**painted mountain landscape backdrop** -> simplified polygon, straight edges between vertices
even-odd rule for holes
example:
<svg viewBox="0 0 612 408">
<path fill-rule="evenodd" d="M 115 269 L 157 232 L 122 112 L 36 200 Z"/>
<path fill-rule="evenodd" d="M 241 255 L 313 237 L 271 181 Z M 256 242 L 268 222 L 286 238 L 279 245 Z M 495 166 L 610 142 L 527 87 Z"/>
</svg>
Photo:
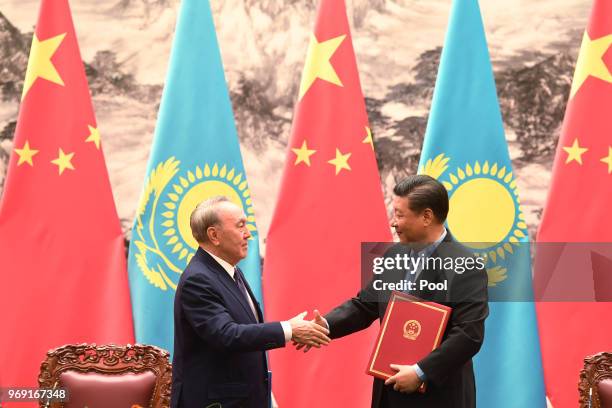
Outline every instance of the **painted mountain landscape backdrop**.
<svg viewBox="0 0 612 408">
<path fill-rule="evenodd" d="M 178 0 L 72 0 L 71 4 L 74 21 L 90 87 L 118 210 L 125 232 L 129 236 L 144 176 L 158 110 L 179 4 Z M 531 235 L 535 231 L 546 196 L 554 152 L 570 88 L 574 65 L 589 12 L 590 0 L 480 0 L 508 142 Z M 277 194 L 300 76 L 316 11 L 316 0 L 211 0 L 218 35 L 261 238 L 265 239 Z M 416 171 L 450 7 L 450 0 L 347 0 L 354 45 L 383 184 L 388 198 L 396 180 Z M 9 157 L 32 34 L 40 2 L 32 0 L 0 0 L 0 189 L 3 182 Z"/>
</svg>

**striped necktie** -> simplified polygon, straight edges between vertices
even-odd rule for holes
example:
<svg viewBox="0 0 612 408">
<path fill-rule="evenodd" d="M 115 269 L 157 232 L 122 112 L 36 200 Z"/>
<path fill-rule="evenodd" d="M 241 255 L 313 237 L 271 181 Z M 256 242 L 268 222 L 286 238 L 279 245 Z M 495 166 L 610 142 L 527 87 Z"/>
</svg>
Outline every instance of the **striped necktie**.
<svg viewBox="0 0 612 408">
<path fill-rule="evenodd" d="M 256 321 L 259 321 L 257 313 L 254 304 L 247 291 L 246 286 L 242 277 L 242 273 L 238 267 L 235 267 L 234 272 L 234 278 L 237 285 L 242 294 L 249 305 L 254 317 Z"/>
</svg>

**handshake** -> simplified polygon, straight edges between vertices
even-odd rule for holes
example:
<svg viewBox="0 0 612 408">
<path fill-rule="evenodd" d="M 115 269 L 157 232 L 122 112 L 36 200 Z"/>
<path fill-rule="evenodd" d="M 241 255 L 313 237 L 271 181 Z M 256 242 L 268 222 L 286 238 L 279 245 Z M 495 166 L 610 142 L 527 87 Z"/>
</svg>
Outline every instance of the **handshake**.
<svg viewBox="0 0 612 408">
<path fill-rule="evenodd" d="M 308 351 L 313 347 L 319 348 L 323 345 L 328 345 L 332 340 L 328 337 L 329 331 L 327 323 L 318 310 L 314 310 L 314 319 L 308 321 L 303 319 L 307 314 L 307 312 L 303 312 L 288 321 L 291 326 L 292 332 L 292 341 L 297 350 L 304 348 L 304 352 Z"/>
</svg>

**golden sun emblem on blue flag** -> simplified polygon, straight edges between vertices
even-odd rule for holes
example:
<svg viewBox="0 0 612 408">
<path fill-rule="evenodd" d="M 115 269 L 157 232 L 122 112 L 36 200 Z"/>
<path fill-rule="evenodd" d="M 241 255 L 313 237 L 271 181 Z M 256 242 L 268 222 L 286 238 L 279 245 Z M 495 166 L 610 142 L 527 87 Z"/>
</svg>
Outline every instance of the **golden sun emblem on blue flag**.
<svg viewBox="0 0 612 408">
<path fill-rule="evenodd" d="M 189 221 L 191 213 L 200 202 L 214 196 L 223 195 L 242 208 L 247 216 L 247 228 L 253 233 L 252 240 L 256 237 L 255 217 L 250 194 L 244 174 L 224 164 L 207 163 L 182 172 L 179 167 L 180 161 L 172 157 L 158 164 L 150 174 L 146 182 L 136 219 L 136 227 L 134 231 L 133 244 L 138 248 L 135 257 L 137 265 L 150 284 L 162 290 L 175 289 L 178 278 L 199 246 L 192 235 Z"/>
<path fill-rule="evenodd" d="M 528 237 L 527 226 L 520 205 L 515 177 L 510 169 L 495 162 L 481 161 L 468 162 L 456 167 L 454 171 L 447 172 L 450 159 L 442 153 L 434 158 L 427 160 L 419 170 L 419 174 L 426 174 L 439 180 L 448 191 L 450 208 L 446 223 L 457 240 L 473 250 L 476 255 L 487 259 L 489 278 L 489 286 L 495 286 L 507 278 L 507 269 L 503 265 L 505 259 L 515 251 L 515 247 L 525 243 Z"/>
</svg>

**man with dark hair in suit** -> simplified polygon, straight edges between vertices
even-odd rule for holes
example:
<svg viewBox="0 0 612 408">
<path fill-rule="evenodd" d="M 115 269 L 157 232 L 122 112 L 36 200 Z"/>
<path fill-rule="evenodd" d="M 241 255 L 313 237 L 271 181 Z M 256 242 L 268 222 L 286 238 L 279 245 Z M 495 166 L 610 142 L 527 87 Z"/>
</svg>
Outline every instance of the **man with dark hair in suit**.
<svg viewBox="0 0 612 408">
<path fill-rule="evenodd" d="M 248 241 L 251 236 L 246 224 L 246 217 L 242 209 L 225 197 L 219 196 L 200 203 L 191 215 L 190 224 L 194 237 L 200 246 L 180 278 L 175 295 L 174 316 L 175 333 L 174 344 L 171 408 L 267 408 L 270 399 L 265 350 L 283 347 L 289 340 L 312 347 L 329 344 L 328 330 L 312 322 L 303 320 L 305 312 L 287 321 L 265 323 L 260 307 L 241 270 L 235 265 L 247 255 Z"/>
<path fill-rule="evenodd" d="M 409 293 L 425 300 L 447 305 L 452 308 L 451 316 L 439 347 L 413 365 L 392 365 L 395 375 L 386 381 L 374 379 L 372 408 L 417 408 L 421 407 L 458 408 L 473 408 L 476 404 L 475 382 L 471 358 L 479 351 L 484 339 L 484 321 L 488 315 L 487 292 L 488 277 L 484 268 L 461 271 L 449 270 L 434 263 L 435 266 L 416 271 L 416 290 Z M 473 258 L 473 254 L 454 241 L 444 225 L 449 208 L 448 194 L 443 185 L 433 178 L 423 175 L 409 176 L 397 184 L 394 189 L 392 226 L 399 237 L 400 243 L 390 248 L 386 256 L 409 252 L 411 256 L 420 256 L 432 258 L 456 259 L 460 257 Z M 366 328 L 375 320 L 384 316 L 390 292 L 374 290 L 373 280 L 358 295 L 332 310 L 323 318 L 316 310 L 314 322 L 329 328 L 331 339 L 342 337 Z M 437 283 L 448 282 L 448 290 L 440 291 L 419 288 L 420 279 Z M 394 282 L 411 277 L 402 270 L 390 272 L 385 278 Z"/>
</svg>

